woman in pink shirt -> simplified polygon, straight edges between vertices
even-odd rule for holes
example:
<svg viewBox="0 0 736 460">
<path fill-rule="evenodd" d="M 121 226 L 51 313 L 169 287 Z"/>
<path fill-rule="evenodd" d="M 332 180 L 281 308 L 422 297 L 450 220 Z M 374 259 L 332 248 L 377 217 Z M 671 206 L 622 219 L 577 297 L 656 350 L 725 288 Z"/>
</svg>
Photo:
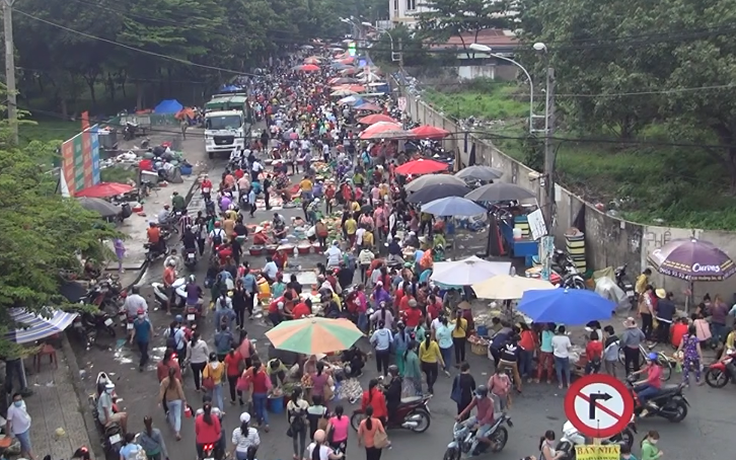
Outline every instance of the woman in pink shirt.
<svg viewBox="0 0 736 460">
<path fill-rule="evenodd" d="M 328 438 L 330 441 L 330 447 L 335 450 L 340 449 L 340 451 L 344 453 L 346 452 L 349 428 L 349 417 L 345 416 L 343 407 L 339 405 L 335 407 L 335 415 L 329 419 L 328 427 L 327 428 Z"/>
<path fill-rule="evenodd" d="M 237 350 L 243 358 L 245 363 L 245 368 L 248 369 L 253 365 L 252 360 L 252 355 L 255 351 L 253 346 L 249 339 L 246 331 L 241 329 L 240 336 L 240 344 Z"/>
</svg>

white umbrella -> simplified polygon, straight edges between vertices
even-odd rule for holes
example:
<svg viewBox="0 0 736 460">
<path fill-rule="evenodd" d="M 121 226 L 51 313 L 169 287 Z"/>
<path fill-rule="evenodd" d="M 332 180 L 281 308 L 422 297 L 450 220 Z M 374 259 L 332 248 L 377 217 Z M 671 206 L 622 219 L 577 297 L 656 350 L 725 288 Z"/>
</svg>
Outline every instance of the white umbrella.
<svg viewBox="0 0 736 460">
<path fill-rule="evenodd" d="M 505 274 L 496 276 L 479 283 L 473 285 L 472 287 L 477 297 L 484 299 L 507 300 L 520 299 L 526 291 L 533 290 L 541 290 L 556 289 L 556 286 L 549 282 L 541 279 L 518 276 L 506 275 Z"/>
<path fill-rule="evenodd" d="M 445 285 L 454 286 L 469 286 L 483 281 L 495 276 L 504 274 L 508 275 L 511 271 L 511 262 L 486 261 L 475 256 L 462 260 L 453 262 L 438 262 L 434 264 L 431 280 Z"/>
</svg>

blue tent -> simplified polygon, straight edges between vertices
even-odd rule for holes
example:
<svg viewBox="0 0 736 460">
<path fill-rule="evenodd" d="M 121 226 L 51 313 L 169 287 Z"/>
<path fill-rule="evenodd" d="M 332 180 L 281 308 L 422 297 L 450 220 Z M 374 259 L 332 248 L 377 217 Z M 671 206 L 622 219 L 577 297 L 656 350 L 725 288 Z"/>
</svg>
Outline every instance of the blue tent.
<svg viewBox="0 0 736 460">
<path fill-rule="evenodd" d="M 173 98 L 172 100 L 163 100 L 153 109 L 154 113 L 161 114 L 174 114 L 180 112 L 184 108 L 182 104 Z"/>
<path fill-rule="evenodd" d="M 234 85 L 224 85 L 220 90 L 221 93 L 228 93 L 242 91 L 243 89 L 242 87 Z"/>
</svg>

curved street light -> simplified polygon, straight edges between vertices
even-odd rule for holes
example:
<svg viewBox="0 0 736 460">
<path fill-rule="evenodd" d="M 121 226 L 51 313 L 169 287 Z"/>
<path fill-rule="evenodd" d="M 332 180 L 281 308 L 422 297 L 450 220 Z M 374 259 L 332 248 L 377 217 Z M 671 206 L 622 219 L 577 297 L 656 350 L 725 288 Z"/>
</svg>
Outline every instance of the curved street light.
<svg viewBox="0 0 736 460">
<path fill-rule="evenodd" d="M 534 132 L 533 124 L 534 116 L 534 86 L 532 77 L 525 67 L 513 59 L 493 52 L 491 47 L 477 43 L 473 43 L 468 46 L 468 48 L 474 51 L 487 54 L 498 59 L 504 60 L 516 66 L 523 71 L 523 72 L 528 79 L 530 87 L 530 98 L 529 121 L 529 131 Z M 533 45 L 533 49 L 540 52 L 547 52 L 547 47 L 544 43 L 538 42 Z"/>
</svg>

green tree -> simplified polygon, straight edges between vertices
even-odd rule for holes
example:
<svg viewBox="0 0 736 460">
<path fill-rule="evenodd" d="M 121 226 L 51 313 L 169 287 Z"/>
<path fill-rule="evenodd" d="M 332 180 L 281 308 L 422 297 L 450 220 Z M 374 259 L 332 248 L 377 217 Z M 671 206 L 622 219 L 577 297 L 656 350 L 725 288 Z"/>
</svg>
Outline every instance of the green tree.
<svg viewBox="0 0 736 460">
<path fill-rule="evenodd" d="M 482 30 L 494 28 L 506 28 L 510 26 L 512 21 L 509 12 L 509 3 L 504 0 L 491 1 L 483 0 L 428 0 L 424 2 L 427 11 L 418 14 L 420 35 L 431 42 L 444 42 L 454 36 L 460 37 L 463 50 L 467 53 L 469 58 L 472 53 L 467 47 L 477 40 L 478 35 Z M 463 36 L 468 33 L 473 34 L 474 40 L 468 43 Z"/>
</svg>

